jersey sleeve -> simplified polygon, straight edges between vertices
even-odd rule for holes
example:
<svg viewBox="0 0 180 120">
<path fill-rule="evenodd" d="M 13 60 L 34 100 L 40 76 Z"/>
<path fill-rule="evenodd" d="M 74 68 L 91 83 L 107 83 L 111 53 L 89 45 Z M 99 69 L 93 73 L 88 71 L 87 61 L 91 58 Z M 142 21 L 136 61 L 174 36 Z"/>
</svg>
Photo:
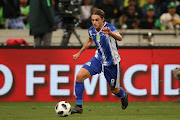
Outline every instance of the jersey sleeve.
<svg viewBox="0 0 180 120">
<path fill-rule="evenodd" d="M 110 28 L 112 32 L 118 32 L 114 26 L 112 25 L 110 25 L 109 28 Z"/>
<path fill-rule="evenodd" d="M 88 30 L 89 38 L 93 38 L 92 35 L 92 30 L 90 29 Z"/>
</svg>

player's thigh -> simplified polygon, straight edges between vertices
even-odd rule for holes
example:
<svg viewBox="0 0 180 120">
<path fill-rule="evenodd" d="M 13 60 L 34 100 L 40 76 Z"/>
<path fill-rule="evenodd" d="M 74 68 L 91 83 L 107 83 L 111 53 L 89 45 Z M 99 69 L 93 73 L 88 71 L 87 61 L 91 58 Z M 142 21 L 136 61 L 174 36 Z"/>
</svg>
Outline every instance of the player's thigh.
<svg viewBox="0 0 180 120">
<path fill-rule="evenodd" d="M 93 75 L 98 74 L 102 71 L 102 66 L 101 62 L 94 57 L 93 58 L 84 64 L 78 73 L 76 79 L 77 82 L 82 82 L 87 78 Z"/>
<path fill-rule="evenodd" d="M 104 75 L 108 83 L 112 90 L 116 88 L 119 88 L 120 76 L 120 68 L 119 64 L 115 65 L 112 65 L 114 66 L 108 67 L 104 66 Z"/>
<path fill-rule="evenodd" d="M 82 68 L 84 68 L 89 71 L 89 72 L 91 75 L 92 76 L 96 74 L 97 74 L 101 73 L 102 69 L 102 65 L 101 62 L 94 57 L 93 58 L 84 64 Z"/>
<path fill-rule="evenodd" d="M 91 76 L 90 72 L 86 69 L 85 68 L 81 68 L 76 77 L 76 81 L 79 82 L 83 82 L 85 79 L 90 77 Z"/>
</svg>

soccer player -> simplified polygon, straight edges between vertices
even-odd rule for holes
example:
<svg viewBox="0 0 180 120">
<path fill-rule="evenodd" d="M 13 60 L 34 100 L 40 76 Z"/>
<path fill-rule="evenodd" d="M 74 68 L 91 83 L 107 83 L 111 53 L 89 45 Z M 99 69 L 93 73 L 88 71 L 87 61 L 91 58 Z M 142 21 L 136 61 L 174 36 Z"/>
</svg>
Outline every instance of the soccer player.
<svg viewBox="0 0 180 120">
<path fill-rule="evenodd" d="M 120 57 L 118 53 L 118 51 L 117 40 L 121 42 L 122 38 L 118 31 L 116 30 L 114 26 L 104 21 L 105 15 L 104 11 L 100 9 L 95 9 L 91 14 L 91 19 L 93 26 L 90 27 L 88 31 L 89 33 L 89 38 L 80 50 L 79 52 L 73 55 L 73 59 L 76 60 L 80 57 L 81 53 L 92 45 L 94 41 L 97 47 L 97 50 L 94 57 L 86 63 L 83 66 L 78 73 L 76 77 L 75 89 L 76 101 L 76 106 L 72 109 L 71 114 L 78 113 L 83 113 L 82 102 L 83 104 L 83 102 L 84 80 L 89 77 L 93 75 L 101 73 L 102 70 L 106 79 L 111 89 L 111 92 L 117 96 L 121 98 L 121 105 L 122 109 L 126 109 L 128 105 L 128 95 L 127 91 L 125 92 L 122 87 L 119 87 L 120 73 Z"/>
</svg>

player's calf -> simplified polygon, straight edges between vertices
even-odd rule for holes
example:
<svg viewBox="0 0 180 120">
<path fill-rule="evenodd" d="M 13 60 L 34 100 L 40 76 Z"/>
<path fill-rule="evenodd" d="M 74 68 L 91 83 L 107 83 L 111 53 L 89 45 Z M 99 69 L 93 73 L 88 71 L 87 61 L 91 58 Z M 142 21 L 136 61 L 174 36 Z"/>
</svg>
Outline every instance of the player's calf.
<svg viewBox="0 0 180 120">
<path fill-rule="evenodd" d="M 125 90 L 121 87 L 119 88 L 111 88 L 111 92 L 115 94 L 116 96 L 121 98 L 121 107 L 123 110 L 127 108 L 128 104 L 128 92 L 127 91 L 123 91 Z"/>
</svg>

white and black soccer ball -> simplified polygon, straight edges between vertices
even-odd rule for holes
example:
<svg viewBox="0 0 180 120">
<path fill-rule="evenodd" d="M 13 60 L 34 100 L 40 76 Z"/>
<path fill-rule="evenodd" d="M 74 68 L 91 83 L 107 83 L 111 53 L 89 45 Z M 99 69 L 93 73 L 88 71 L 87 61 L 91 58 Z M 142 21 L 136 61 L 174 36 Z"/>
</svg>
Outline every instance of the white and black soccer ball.
<svg viewBox="0 0 180 120">
<path fill-rule="evenodd" d="M 71 114 L 71 106 L 68 102 L 64 101 L 61 101 L 57 103 L 55 107 L 55 110 L 58 115 L 62 117 L 66 117 Z"/>
</svg>

